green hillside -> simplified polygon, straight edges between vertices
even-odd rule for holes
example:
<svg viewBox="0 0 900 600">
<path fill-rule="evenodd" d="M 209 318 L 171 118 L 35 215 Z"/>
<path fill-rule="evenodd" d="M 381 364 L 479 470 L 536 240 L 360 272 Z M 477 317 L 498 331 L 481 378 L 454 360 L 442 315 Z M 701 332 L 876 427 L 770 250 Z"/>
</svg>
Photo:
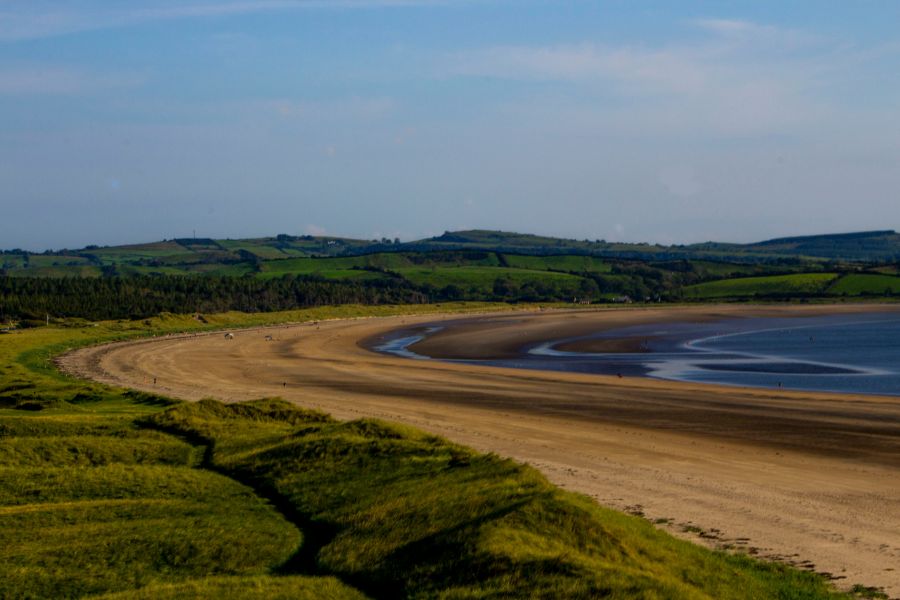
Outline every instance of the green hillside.
<svg viewBox="0 0 900 600">
<path fill-rule="evenodd" d="M 13 250 L 0 254 L 0 320 L 37 323 L 49 315 L 97 319 L 152 316 L 161 312 L 271 311 L 328 304 L 380 304 L 449 301 L 557 302 L 666 301 L 732 299 L 851 298 L 896 295 L 897 262 L 870 262 L 797 254 L 889 256 L 897 235 L 890 231 L 788 238 L 744 246 L 716 243 L 671 247 L 570 240 L 492 231 L 474 230 L 446 234 L 432 239 L 402 244 L 388 240 L 372 241 L 289 235 L 242 240 L 180 239 L 148 244 L 49 252 L 40 255 Z"/>
<path fill-rule="evenodd" d="M 829 283 L 836 279 L 837 274 L 831 273 L 803 273 L 798 274 L 764 277 L 751 277 L 720 280 L 686 287 L 683 291 L 684 298 L 703 299 L 754 297 L 800 296 L 820 294 L 824 293 Z"/>
<path fill-rule="evenodd" d="M 838 280 L 828 289 L 828 293 L 832 295 L 869 295 L 880 296 L 900 294 L 900 277 L 888 275 L 872 274 L 848 274 Z"/>
<path fill-rule="evenodd" d="M 440 236 L 402 243 L 397 240 L 364 240 L 336 237 L 279 235 L 272 237 L 245 239 L 182 238 L 151 243 L 111 247 L 89 246 L 83 249 L 50 251 L 37 253 L 9 249 L 0 253 L 0 268 L 10 272 L 31 268 L 90 266 L 100 267 L 127 264 L 134 266 L 166 266 L 202 263 L 262 262 L 301 257 L 325 257 L 370 255 L 385 252 L 413 253 L 464 250 L 538 256 L 557 255 L 577 255 L 630 260 L 659 261 L 689 259 L 746 264 L 788 264 L 792 262 L 821 262 L 827 260 L 871 262 L 900 262 L 900 235 L 892 230 L 783 238 L 748 244 L 713 242 L 670 246 L 642 243 L 608 242 L 604 240 L 578 240 L 490 230 L 468 230 L 444 233 Z"/>
</svg>

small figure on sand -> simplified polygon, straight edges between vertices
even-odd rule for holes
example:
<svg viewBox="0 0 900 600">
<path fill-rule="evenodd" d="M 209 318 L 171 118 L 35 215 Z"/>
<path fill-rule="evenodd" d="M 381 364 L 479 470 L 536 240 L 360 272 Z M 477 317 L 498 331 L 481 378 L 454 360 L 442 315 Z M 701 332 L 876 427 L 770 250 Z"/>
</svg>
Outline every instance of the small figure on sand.
<svg viewBox="0 0 900 600">
<path fill-rule="evenodd" d="M 153 377 L 153 384 L 156 385 L 157 381 L 157 377 Z"/>
</svg>

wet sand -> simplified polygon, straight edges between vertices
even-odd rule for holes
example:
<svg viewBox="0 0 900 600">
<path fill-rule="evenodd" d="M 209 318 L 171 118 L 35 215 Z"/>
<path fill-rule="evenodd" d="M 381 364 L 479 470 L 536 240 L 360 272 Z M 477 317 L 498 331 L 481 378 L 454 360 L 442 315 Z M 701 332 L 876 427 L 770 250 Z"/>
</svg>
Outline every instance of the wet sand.
<svg viewBox="0 0 900 600">
<path fill-rule="evenodd" d="M 346 418 L 369 416 L 407 423 L 484 451 L 491 451 L 534 465 L 559 485 L 592 496 L 605 505 L 668 521 L 672 533 L 692 537 L 686 529 L 702 530 L 701 543 L 739 547 L 839 577 L 839 586 L 859 583 L 884 587 L 892 596 L 900 597 L 900 401 L 896 398 L 766 390 L 556 372 L 519 370 L 405 359 L 373 353 L 364 347 L 391 330 L 418 327 L 441 319 L 432 316 L 353 320 L 235 332 L 235 340 L 224 340 L 222 333 L 100 346 L 71 353 L 61 361 L 68 371 L 109 383 L 191 399 L 214 397 L 235 401 L 275 395 Z M 674 308 L 496 314 L 478 318 L 445 317 L 458 324 L 427 339 L 416 351 L 436 356 L 479 358 L 515 356 L 524 345 L 591 331 L 673 320 L 707 320 L 740 316 L 792 316 L 886 309 L 874 306 L 798 307 L 699 306 Z"/>
</svg>

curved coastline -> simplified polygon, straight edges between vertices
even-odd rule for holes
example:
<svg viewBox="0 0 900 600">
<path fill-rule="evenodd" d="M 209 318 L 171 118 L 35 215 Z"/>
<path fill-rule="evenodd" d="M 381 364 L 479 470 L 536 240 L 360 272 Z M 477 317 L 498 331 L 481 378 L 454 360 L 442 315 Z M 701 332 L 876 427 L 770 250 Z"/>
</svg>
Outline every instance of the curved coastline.
<svg viewBox="0 0 900 600">
<path fill-rule="evenodd" d="M 430 325 L 473 320 L 450 315 L 326 322 L 319 329 L 305 325 L 238 331 L 227 343 L 218 335 L 152 340 L 79 350 L 63 359 L 68 371 L 98 380 L 190 400 L 213 396 L 233 402 L 274 395 L 345 418 L 373 417 L 405 423 L 477 449 L 508 456 L 538 467 L 553 483 L 587 494 L 604 505 L 664 520 L 669 531 L 707 544 L 752 548 L 755 553 L 846 577 L 845 582 L 882 586 L 891 596 L 900 596 L 900 572 L 893 570 L 900 559 L 900 404 L 898 398 L 738 388 L 639 378 L 619 378 L 577 373 L 530 371 L 430 360 L 412 360 L 371 352 L 365 347 L 398 328 L 414 332 Z M 498 314 L 482 317 L 492 340 L 502 351 L 511 331 L 516 333 L 514 347 L 552 331 L 576 331 L 589 320 L 609 330 L 631 323 L 661 323 L 675 319 L 703 320 L 745 314 L 828 314 L 828 307 L 704 307 Z M 448 327 L 430 337 L 462 345 L 485 334 L 469 322 L 463 330 Z M 885 307 L 838 307 L 837 313 L 880 311 Z M 699 528 L 712 537 L 692 535 Z"/>
</svg>

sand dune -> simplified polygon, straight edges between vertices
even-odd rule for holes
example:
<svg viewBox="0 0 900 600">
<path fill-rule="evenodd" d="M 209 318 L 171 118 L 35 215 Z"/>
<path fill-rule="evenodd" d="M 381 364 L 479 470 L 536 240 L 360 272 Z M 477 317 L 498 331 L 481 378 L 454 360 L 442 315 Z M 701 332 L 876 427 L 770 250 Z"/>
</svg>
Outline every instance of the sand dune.
<svg viewBox="0 0 900 600">
<path fill-rule="evenodd" d="M 346 418 L 369 416 L 408 423 L 470 446 L 529 462 L 558 485 L 590 495 L 603 504 L 667 521 L 667 529 L 712 545 L 734 545 L 841 577 L 840 583 L 883 586 L 892 596 L 900 596 L 900 400 L 894 398 L 758 390 L 554 372 L 524 371 L 396 358 L 370 352 L 364 345 L 389 330 L 440 320 L 434 316 L 328 322 L 235 332 L 235 340 L 225 340 L 221 334 L 171 338 L 96 347 L 72 353 L 62 360 L 66 370 L 102 381 L 194 400 L 209 396 L 235 401 L 275 395 Z M 672 319 L 707 319 L 745 314 L 790 315 L 866 309 L 857 307 L 758 308 L 730 306 L 633 310 L 525 313 L 471 319 L 427 341 L 428 353 L 456 356 L 466 352 L 499 357 L 513 352 L 525 341 L 631 324 Z"/>
</svg>

